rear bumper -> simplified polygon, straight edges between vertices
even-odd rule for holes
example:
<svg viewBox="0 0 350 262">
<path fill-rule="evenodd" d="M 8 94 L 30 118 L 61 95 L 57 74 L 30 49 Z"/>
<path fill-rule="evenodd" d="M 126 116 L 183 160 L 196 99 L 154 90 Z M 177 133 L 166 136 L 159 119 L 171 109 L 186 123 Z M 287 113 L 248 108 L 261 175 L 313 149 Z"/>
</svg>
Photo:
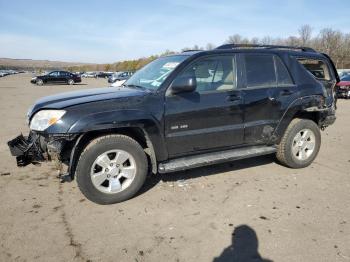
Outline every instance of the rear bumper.
<svg viewBox="0 0 350 262">
<path fill-rule="evenodd" d="M 321 112 L 321 118 L 320 116 L 319 126 L 322 128 L 328 127 L 330 125 L 334 124 L 334 123 L 336 120 L 335 112 L 336 112 L 333 106 Z"/>
<path fill-rule="evenodd" d="M 331 116 L 326 116 L 324 120 L 321 122 L 321 126 L 323 127 L 327 127 L 328 126 L 334 124 L 335 120 L 336 120 L 336 116 L 334 115 L 329 115 Z"/>
<path fill-rule="evenodd" d="M 17 166 L 22 167 L 26 166 L 30 164 L 37 164 L 40 162 L 45 161 L 44 153 L 43 152 L 40 147 L 39 137 L 35 134 L 34 133 L 30 133 L 28 137 L 24 137 L 22 134 L 18 136 L 14 139 L 8 142 L 8 144 L 11 154 L 16 157 L 17 165 Z"/>
</svg>

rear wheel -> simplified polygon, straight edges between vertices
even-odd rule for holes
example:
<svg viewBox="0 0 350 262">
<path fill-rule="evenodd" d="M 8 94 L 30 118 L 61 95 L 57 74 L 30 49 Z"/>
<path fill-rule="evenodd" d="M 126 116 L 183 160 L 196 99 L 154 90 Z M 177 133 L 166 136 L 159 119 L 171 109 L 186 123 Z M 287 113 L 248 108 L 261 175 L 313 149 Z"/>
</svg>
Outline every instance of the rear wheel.
<svg viewBox="0 0 350 262">
<path fill-rule="evenodd" d="M 111 204 L 127 200 L 134 196 L 143 185 L 147 175 L 148 167 L 147 159 L 144 151 L 140 145 L 134 140 L 127 136 L 121 135 L 108 135 L 93 140 L 85 149 L 82 153 L 77 166 L 76 175 L 78 185 L 82 193 L 90 200 L 99 204 Z"/>
<path fill-rule="evenodd" d="M 67 85 L 73 85 L 74 84 L 74 80 L 73 79 L 69 79 L 67 83 L 69 84 Z"/>
<path fill-rule="evenodd" d="M 311 120 L 305 119 L 294 119 L 289 125 L 279 145 L 278 146 L 278 150 L 276 155 L 278 160 L 283 164 L 289 167 L 294 168 L 302 168 L 307 166 L 311 164 L 316 157 L 319 151 L 321 143 L 321 136 L 319 128 L 316 123 Z"/>
</svg>

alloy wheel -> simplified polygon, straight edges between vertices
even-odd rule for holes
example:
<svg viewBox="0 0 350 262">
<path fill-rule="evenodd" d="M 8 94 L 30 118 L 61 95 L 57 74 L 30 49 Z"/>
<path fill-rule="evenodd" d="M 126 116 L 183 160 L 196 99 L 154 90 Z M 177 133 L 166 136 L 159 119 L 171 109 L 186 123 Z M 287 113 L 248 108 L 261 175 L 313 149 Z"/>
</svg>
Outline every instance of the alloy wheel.
<svg viewBox="0 0 350 262">
<path fill-rule="evenodd" d="M 137 169 L 135 160 L 133 156 L 127 152 L 122 150 L 110 150 L 98 156 L 92 165 L 90 174 L 92 182 L 96 189 L 104 193 L 111 194 L 117 193 L 122 191 L 131 185 L 134 179 L 136 174 Z"/>
<path fill-rule="evenodd" d="M 316 140 L 315 135 L 313 131 L 309 129 L 303 129 L 296 134 L 293 140 L 292 146 L 292 150 L 293 156 L 299 160 L 304 161 L 308 159 L 312 154 L 314 151 L 316 144 Z"/>
</svg>

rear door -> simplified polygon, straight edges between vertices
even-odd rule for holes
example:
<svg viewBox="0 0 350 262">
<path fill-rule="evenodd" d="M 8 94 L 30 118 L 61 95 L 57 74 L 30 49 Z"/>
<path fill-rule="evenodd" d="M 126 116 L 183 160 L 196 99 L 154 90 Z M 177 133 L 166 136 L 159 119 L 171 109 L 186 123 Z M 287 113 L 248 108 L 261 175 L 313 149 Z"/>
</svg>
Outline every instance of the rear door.
<svg viewBox="0 0 350 262">
<path fill-rule="evenodd" d="M 237 89 L 237 78 L 238 72 L 236 55 L 218 55 L 199 58 L 186 67 L 177 77 L 191 76 L 195 76 L 197 84 L 197 88 L 195 92 L 187 93 L 181 93 L 176 95 L 170 94 L 166 95 L 165 108 L 165 133 L 168 152 L 170 157 L 195 152 L 211 150 L 239 145 L 243 143 L 243 121 L 242 100 L 241 91 Z"/>
<path fill-rule="evenodd" d="M 274 131 L 288 106 L 298 95 L 297 87 L 293 82 L 291 77 L 286 67 L 278 55 L 266 53 L 249 53 L 241 55 L 242 63 L 244 66 L 244 77 L 245 81 L 244 86 L 244 124 L 245 128 L 244 135 L 244 142 L 247 144 L 265 144 L 269 142 Z"/>
<path fill-rule="evenodd" d="M 64 83 L 66 83 L 69 77 L 69 73 L 64 71 L 60 71 L 59 74 L 57 82 Z"/>
</svg>

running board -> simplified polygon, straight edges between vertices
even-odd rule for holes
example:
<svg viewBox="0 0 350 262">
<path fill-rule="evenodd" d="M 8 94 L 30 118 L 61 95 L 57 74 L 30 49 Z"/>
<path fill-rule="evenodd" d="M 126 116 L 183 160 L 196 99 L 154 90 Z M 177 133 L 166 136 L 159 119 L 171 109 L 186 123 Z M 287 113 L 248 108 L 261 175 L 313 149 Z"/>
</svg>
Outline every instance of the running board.
<svg viewBox="0 0 350 262">
<path fill-rule="evenodd" d="M 215 164 L 257 156 L 271 154 L 276 152 L 276 148 L 272 146 L 256 146 L 252 147 L 248 147 L 228 150 L 191 156 L 178 158 L 159 164 L 158 169 L 158 173 L 166 173 L 170 172 L 181 171 L 193 168 Z"/>
</svg>

